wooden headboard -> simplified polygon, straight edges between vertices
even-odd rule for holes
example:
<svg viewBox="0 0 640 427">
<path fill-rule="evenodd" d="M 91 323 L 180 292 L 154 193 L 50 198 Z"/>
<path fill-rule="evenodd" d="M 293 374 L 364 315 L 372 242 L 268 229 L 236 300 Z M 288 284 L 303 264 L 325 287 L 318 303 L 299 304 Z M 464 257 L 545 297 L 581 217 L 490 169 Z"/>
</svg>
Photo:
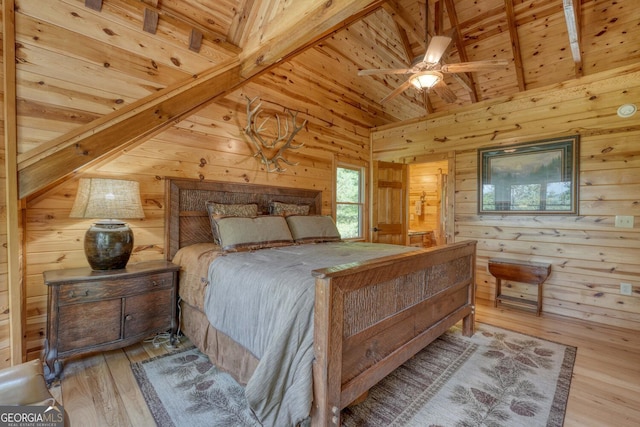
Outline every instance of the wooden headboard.
<svg viewBox="0 0 640 427">
<path fill-rule="evenodd" d="M 166 256 L 168 260 L 172 260 L 179 248 L 197 243 L 213 242 L 210 222 L 206 210 L 206 201 L 214 201 L 220 203 L 257 203 L 259 214 L 268 214 L 270 201 L 277 201 L 285 203 L 305 204 L 310 206 L 310 214 L 321 214 L 322 194 L 319 190 L 296 189 L 252 184 L 243 184 L 223 182 L 167 178 L 165 193 L 165 240 Z"/>
</svg>

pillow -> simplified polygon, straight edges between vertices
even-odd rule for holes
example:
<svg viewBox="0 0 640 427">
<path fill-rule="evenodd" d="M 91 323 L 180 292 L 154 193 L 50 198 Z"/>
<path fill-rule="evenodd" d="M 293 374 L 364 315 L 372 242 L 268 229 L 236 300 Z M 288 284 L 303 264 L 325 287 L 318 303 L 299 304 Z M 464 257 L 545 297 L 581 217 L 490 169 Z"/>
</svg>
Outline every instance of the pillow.
<svg viewBox="0 0 640 427">
<path fill-rule="evenodd" d="M 294 240 L 297 243 L 313 243 L 341 241 L 341 236 L 331 216 L 314 215 L 308 216 L 294 215 L 286 217 L 287 222 Z"/>
<path fill-rule="evenodd" d="M 222 250 L 226 252 L 235 252 L 290 245 L 293 245 L 293 239 L 285 218 L 280 216 L 236 217 L 215 216 L 211 218 L 216 228 L 216 232 L 219 237 Z"/>
<path fill-rule="evenodd" d="M 285 216 L 292 215 L 308 215 L 310 207 L 309 205 L 304 205 L 290 204 L 274 201 L 272 201 L 269 206 L 269 213 L 272 215 L 281 215 Z"/>
<path fill-rule="evenodd" d="M 227 216 L 250 217 L 254 217 L 258 216 L 258 208 L 257 204 L 226 204 L 209 201 L 206 204 L 206 208 L 210 219 L 213 238 L 215 243 L 220 244 L 216 229 L 213 220 L 213 216 Z"/>
</svg>

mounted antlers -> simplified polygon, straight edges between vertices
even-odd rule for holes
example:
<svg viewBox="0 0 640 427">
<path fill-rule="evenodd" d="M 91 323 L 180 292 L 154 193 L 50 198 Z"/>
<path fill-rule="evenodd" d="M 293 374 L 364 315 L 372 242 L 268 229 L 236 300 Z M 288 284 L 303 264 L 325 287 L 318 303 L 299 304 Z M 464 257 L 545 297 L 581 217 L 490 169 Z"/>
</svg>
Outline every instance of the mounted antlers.
<svg viewBox="0 0 640 427">
<path fill-rule="evenodd" d="M 282 167 L 281 162 L 294 166 L 298 164 L 289 161 L 283 155 L 287 149 L 300 149 L 305 144 L 291 145 L 295 136 L 306 124 L 308 120 L 304 120 L 300 126 L 296 125 L 297 117 L 297 113 L 288 109 L 293 129 L 289 134 L 289 123 L 287 119 L 282 126 L 279 115 L 275 113 L 276 123 L 276 135 L 269 141 L 262 137 L 262 133 L 264 132 L 266 123 L 270 120 L 269 116 L 259 124 L 257 123 L 261 110 L 262 103 L 258 102 L 256 106 L 252 110 L 252 105 L 259 97 L 251 99 L 247 97 L 247 126 L 243 129 L 257 150 L 253 157 L 259 157 L 262 163 L 266 165 L 268 172 L 283 172 L 287 169 Z M 269 159 L 263 149 L 277 149 L 277 152 Z M 286 140 L 284 144 L 277 147 L 278 144 Z"/>
</svg>

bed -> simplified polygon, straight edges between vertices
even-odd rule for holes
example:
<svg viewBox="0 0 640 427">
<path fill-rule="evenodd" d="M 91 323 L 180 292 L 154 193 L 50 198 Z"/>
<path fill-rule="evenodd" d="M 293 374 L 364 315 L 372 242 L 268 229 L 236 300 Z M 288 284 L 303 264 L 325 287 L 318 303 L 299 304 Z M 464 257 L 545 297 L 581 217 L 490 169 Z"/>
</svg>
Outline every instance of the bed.
<svg viewBox="0 0 640 427">
<path fill-rule="evenodd" d="M 364 396 L 371 387 L 455 324 L 461 320 L 464 335 L 471 336 L 474 331 L 475 275 L 475 240 L 424 249 L 401 247 L 388 251 L 385 245 L 376 246 L 368 259 L 335 264 L 307 271 L 311 281 L 312 303 L 308 306 L 310 327 L 299 328 L 301 337 L 305 330 L 311 334 L 310 343 L 310 402 L 307 411 L 313 426 L 340 425 L 340 410 Z M 213 240 L 211 219 L 206 206 L 213 201 L 220 204 L 255 204 L 259 214 L 269 214 L 274 202 L 308 207 L 307 216 L 319 216 L 322 210 L 321 191 L 182 179 L 166 179 L 166 238 L 167 258 L 181 265 L 180 280 L 180 327 L 182 332 L 220 368 L 228 372 L 247 387 L 261 375 L 261 360 L 249 343 L 239 343 L 222 327 L 214 327 L 208 318 L 205 298 L 220 303 L 225 310 L 230 309 L 231 303 L 215 301 L 225 296 L 210 297 L 209 267 L 237 256 L 220 255 L 220 243 Z M 332 245 L 351 254 L 352 245 L 329 241 L 324 243 L 285 245 L 277 248 L 237 253 L 244 257 L 247 271 L 253 269 L 250 259 L 254 259 L 261 275 L 270 269 L 258 266 L 258 259 L 267 251 L 289 255 L 310 250 L 310 246 Z M 370 250 L 375 244 L 361 243 Z M 265 354 L 262 364 L 269 358 Z M 280 409 L 267 408 L 276 412 Z"/>
</svg>

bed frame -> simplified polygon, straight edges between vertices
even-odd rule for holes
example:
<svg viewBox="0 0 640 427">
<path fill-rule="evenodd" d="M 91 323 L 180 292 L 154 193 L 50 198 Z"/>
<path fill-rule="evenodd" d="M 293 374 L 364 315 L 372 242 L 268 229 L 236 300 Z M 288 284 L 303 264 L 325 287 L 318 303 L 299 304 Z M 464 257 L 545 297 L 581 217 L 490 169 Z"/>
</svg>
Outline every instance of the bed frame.
<svg viewBox="0 0 640 427">
<path fill-rule="evenodd" d="M 312 426 L 339 426 L 341 410 L 367 393 L 370 388 L 462 319 L 463 335 L 470 336 L 474 331 L 475 278 L 476 241 L 465 241 L 367 261 L 317 270 L 312 273 L 316 281 L 314 321 L 314 345 Z M 214 200 L 223 203 L 257 203 L 261 212 L 267 213 L 269 200 L 311 205 L 310 213 L 321 214 L 321 191 L 282 188 L 269 186 L 167 178 L 166 229 L 167 258 L 171 260 L 179 248 L 190 244 L 212 241 L 209 221 L 205 207 L 206 200 Z"/>
</svg>

